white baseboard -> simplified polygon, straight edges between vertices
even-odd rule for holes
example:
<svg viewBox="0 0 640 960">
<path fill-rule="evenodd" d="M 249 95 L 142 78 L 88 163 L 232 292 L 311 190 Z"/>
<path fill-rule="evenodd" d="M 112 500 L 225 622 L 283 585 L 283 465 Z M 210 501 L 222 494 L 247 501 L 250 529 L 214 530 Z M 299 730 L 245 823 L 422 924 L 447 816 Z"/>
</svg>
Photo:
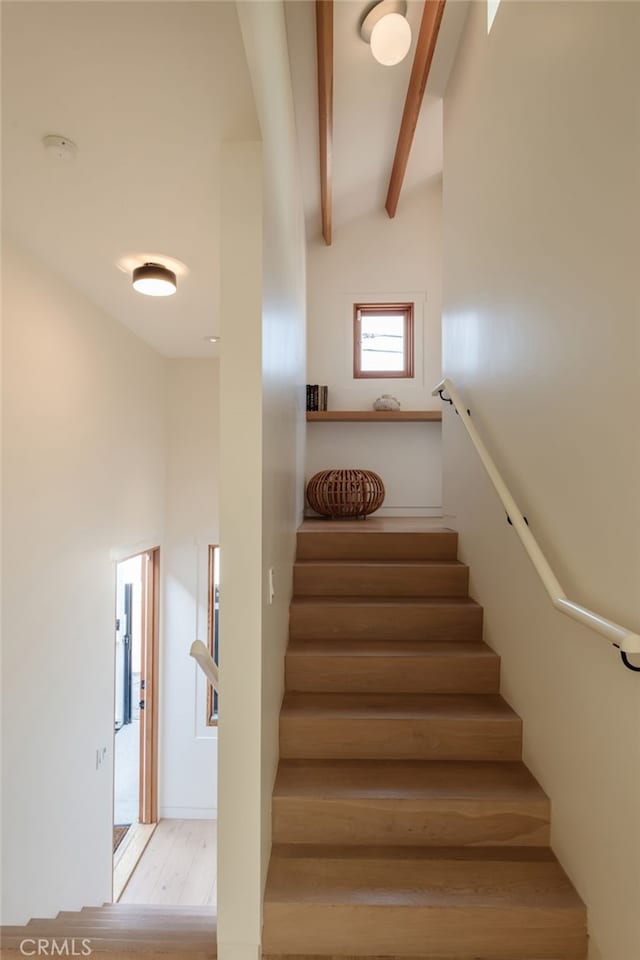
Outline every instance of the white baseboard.
<svg viewBox="0 0 640 960">
<path fill-rule="evenodd" d="M 166 806 L 160 808 L 159 815 L 161 819 L 188 819 L 217 820 L 217 807 L 182 807 Z"/>
</svg>

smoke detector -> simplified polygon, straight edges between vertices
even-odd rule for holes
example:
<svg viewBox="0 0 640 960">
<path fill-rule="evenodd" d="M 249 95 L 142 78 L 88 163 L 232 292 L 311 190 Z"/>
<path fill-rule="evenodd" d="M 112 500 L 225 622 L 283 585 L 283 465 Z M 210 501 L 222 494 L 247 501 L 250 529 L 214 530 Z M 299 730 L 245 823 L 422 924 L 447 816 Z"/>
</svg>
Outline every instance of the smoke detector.
<svg viewBox="0 0 640 960">
<path fill-rule="evenodd" d="M 43 145 L 48 154 L 60 161 L 67 161 L 73 159 L 77 152 L 77 147 L 75 143 L 66 137 L 58 135 L 45 135 L 42 140 Z"/>
</svg>

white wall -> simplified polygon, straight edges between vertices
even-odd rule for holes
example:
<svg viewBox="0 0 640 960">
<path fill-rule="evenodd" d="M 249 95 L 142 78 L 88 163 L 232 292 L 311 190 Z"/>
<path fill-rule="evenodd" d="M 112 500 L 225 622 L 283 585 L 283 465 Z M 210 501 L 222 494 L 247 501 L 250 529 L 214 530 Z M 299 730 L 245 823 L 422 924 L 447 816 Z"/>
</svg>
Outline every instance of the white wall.
<svg viewBox="0 0 640 960">
<path fill-rule="evenodd" d="M 262 182 L 261 145 L 257 143 L 229 143 L 222 147 L 221 319 L 220 402 L 220 534 L 221 558 L 220 598 L 220 671 L 218 819 L 218 954 L 222 960 L 256 960 L 261 936 L 261 824 L 262 576 Z"/>
<path fill-rule="evenodd" d="M 115 559 L 152 545 L 161 546 L 160 816 L 211 817 L 216 813 L 217 730 L 206 726 L 206 685 L 187 651 L 194 637 L 207 638 L 207 545 L 218 542 L 217 491 L 218 360 L 165 360 L 24 252 L 5 244 L 3 255 L 4 418 L 3 423 L 3 555 L 7 572 L 3 611 L 3 869 L 4 881 L 3 921 L 17 922 L 110 899 L 112 843 Z M 108 748 L 104 763 L 96 771 L 96 750 Z"/>
<path fill-rule="evenodd" d="M 218 412 L 219 360 L 168 360 L 167 369 L 167 466 L 165 532 L 161 560 L 163 595 L 160 659 L 161 677 L 161 701 L 159 811 L 162 818 L 198 818 L 215 816 L 217 799 L 217 728 L 206 726 L 206 680 L 189 655 L 190 644 L 197 638 L 207 643 L 207 606 L 208 546 L 219 542 L 218 511 Z"/>
<path fill-rule="evenodd" d="M 263 139 L 264 228 L 263 233 L 264 274 L 262 324 L 263 455 L 262 468 L 262 650 L 262 883 L 266 879 L 271 847 L 271 800 L 279 757 L 279 717 L 284 688 L 284 660 L 288 639 L 289 612 L 296 547 L 296 531 L 302 520 L 304 497 L 306 326 L 306 264 L 304 218 L 283 2 L 241 4 L 241 22 Z M 269 570 L 273 571 L 274 596 L 269 593 Z"/>
<path fill-rule="evenodd" d="M 329 385 L 329 409 L 371 409 L 373 401 L 384 392 L 398 397 L 404 409 L 430 409 L 438 406 L 429 393 L 441 377 L 441 183 L 438 179 L 404 196 L 396 218 L 391 221 L 383 210 L 335 228 L 333 245 L 328 248 L 320 238 L 308 242 L 308 382 Z M 334 467 L 360 466 L 378 471 L 385 483 L 386 499 L 380 515 L 438 515 L 441 511 L 441 429 L 439 424 L 355 424 L 315 423 L 308 426 L 306 479 L 319 470 Z M 415 301 L 416 375 L 412 380 L 353 380 L 353 302 Z"/>
<path fill-rule="evenodd" d="M 640 404 L 637 260 L 637 225 L 640 219 L 638 93 L 639 5 L 626 3 L 502 3 L 489 37 L 486 30 L 486 4 L 474 2 L 445 101 L 444 186 L 444 374 L 455 380 L 535 533 L 570 596 L 638 631 L 638 586 L 640 571 L 640 452 L 637 417 Z M 602 639 L 553 612 L 479 465 L 457 418 L 448 411 L 444 427 L 446 511 L 460 532 L 462 556 L 472 564 L 472 593 L 485 605 L 487 641 L 502 654 L 504 694 L 524 719 L 525 759 L 553 800 L 552 844 L 588 906 L 592 960 L 628 960 L 640 956 L 640 921 L 637 906 L 640 872 L 640 689 L 637 675 L 624 670 L 616 651 Z"/>
<path fill-rule="evenodd" d="M 262 144 L 226 144 L 223 157 L 225 173 L 222 206 L 222 302 L 223 332 L 221 370 L 221 661 L 218 891 L 218 954 L 221 960 L 252 960 L 259 955 L 262 923 L 262 898 L 271 845 L 271 796 L 278 759 L 278 724 L 284 681 L 284 654 L 288 637 L 288 618 L 296 528 L 302 516 L 304 445 L 305 320 L 304 297 L 304 236 L 283 5 L 277 2 L 239 3 L 238 10 L 262 133 Z M 274 570 L 275 596 L 270 604 L 268 581 L 270 567 Z"/>
<path fill-rule="evenodd" d="M 115 566 L 112 556 L 128 547 L 159 542 L 163 521 L 165 363 L 161 357 L 25 253 L 13 249 L 6 241 L 3 248 L 3 641 L 3 923 L 13 923 L 108 900 L 111 892 Z M 107 747 L 105 762 L 96 770 L 96 751 Z"/>
</svg>

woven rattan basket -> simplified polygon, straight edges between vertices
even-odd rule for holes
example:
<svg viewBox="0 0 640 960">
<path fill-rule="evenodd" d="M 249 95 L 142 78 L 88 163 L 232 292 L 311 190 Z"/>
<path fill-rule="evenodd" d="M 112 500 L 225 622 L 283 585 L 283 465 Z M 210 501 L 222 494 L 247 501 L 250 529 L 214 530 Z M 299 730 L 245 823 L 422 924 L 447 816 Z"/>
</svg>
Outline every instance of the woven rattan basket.
<svg viewBox="0 0 640 960">
<path fill-rule="evenodd" d="M 332 469 L 317 473 L 309 481 L 307 487 L 307 499 L 312 509 L 323 516 L 334 519 L 351 518 L 364 518 L 378 509 L 384 501 L 385 491 L 382 479 L 372 471 L 360 469 Z"/>
</svg>

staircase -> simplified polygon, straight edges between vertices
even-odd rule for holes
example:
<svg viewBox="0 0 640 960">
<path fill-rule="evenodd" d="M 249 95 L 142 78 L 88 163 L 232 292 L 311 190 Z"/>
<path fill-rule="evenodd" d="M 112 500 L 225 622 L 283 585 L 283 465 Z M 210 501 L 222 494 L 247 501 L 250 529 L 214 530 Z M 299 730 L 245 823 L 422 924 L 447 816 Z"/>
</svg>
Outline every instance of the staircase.
<svg viewBox="0 0 640 960">
<path fill-rule="evenodd" d="M 142 955 L 146 958 L 158 957 L 162 960 L 181 960 L 184 956 L 191 960 L 213 960 L 217 957 L 216 942 L 216 919 L 211 907 L 144 906 L 120 904 L 106 904 L 102 907 L 82 909 L 76 912 L 60 912 L 55 919 L 33 919 L 26 926 L 0 928 L 2 960 L 24 960 L 24 956 L 41 957 L 49 956 L 78 957 L 104 953 L 109 955 L 109 960 L 130 960 L 133 955 Z"/>
<path fill-rule="evenodd" d="M 441 960 L 585 960 L 587 949 L 585 908 L 549 846 L 549 800 L 521 761 L 522 723 L 499 693 L 499 657 L 482 641 L 482 608 L 468 598 L 468 569 L 457 561 L 457 534 L 427 521 L 373 520 L 350 523 L 306 522 L 299 532 L 280 734 L 280 763 L 273 795 L 273 846 L 264 905 L 263 953 L 268 956 L 417 957 Z"/>
</svg>

